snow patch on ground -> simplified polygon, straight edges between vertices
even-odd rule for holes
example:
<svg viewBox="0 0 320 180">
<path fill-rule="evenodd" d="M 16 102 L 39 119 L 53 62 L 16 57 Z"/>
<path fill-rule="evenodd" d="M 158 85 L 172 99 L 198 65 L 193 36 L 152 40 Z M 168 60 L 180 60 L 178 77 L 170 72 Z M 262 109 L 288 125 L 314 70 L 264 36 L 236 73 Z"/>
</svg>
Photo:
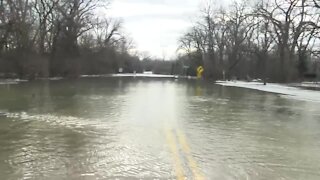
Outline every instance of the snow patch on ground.
<svg viewBox="0 0 320 180">
<path fill-rule="evenodd" d="M 4 85 L 17 84 L 21 82 L 27 82 L 27 80 L 15 79 L 5 79 L 1 80 L 0 78 L 0 85 Z"/>
<path fill-rule="evenodd" d="M 124 73 L 122 74 L 114 74 L 98 75 L 82 75 L 79 77 L 84 78 L 89 78 L 106 77 L 145 77 L 162 78 L 176 78 L 176 76 L 172 75 L 165 75 L 149 74 L 140 74 L 136 73 L 138 74 L 130 73 Z"/>
<path fill-rule="evenodd" d="M 145 74 L 133 74 L 127 73 L 129 74 L 114 74 L 110 76 L 115 77 L 143 77 L 158 78 L 178 78 L 178 76 L 170 75 L 166 75 L 154 74 L 146 73 L 148 74 L 143 73 Z"/>
<path fill-rule="evenodd" d="M 115 74 L 97 75 L 81 75 L 82 78 L 88 78 L 105 77 L 133 77 L 150 78 L 165 78 L 178 79 L 182 78 L 183 79 L 196 79 L 196 77 L 188 76 L 169 75 L 156 74 L 146 73 L 135 73 L 137 74 L 131 73 L 124 73 L 120 74 Z"/>
<path fill-rule="evenodd" d="M 316 90 L 320 90 L 320 83 L 318 82 L 304 82 L 300 83 L 293 83 L 292 86 L 299 87 L 308 88 L 312 88 Z"/>
<path fill-rule="evenodd" d="M 320 91 L 308 90 L 300 88 L 294 87 L 284 84 L 268 83 L 267 85 L 263 85 L 263 83 L 255 82 L 234 81 L 217 81 L 216 84 L 223 86 L 233 87 L 237 87 L 251 89 L 267 92 L 280 94 L 286 97 L 288 97 L 300 100 L 316 102 L 320 102 Z"/>
</svg>

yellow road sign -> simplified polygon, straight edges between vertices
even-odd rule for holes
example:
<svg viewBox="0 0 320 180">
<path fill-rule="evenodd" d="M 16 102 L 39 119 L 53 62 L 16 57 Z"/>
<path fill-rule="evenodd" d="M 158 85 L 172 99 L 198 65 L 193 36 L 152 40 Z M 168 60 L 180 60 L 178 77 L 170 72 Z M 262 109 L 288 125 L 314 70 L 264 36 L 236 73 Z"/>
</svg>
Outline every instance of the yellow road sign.
<svg viewBox="0 0 320 180">
<path fill-rule="evenodd" d="M 198 78 L 202 78 L 203 72 L 204 72 L 204 68 L 201 66 L 200 65 L 197 69 L 197 76 Z"/>
</svg>

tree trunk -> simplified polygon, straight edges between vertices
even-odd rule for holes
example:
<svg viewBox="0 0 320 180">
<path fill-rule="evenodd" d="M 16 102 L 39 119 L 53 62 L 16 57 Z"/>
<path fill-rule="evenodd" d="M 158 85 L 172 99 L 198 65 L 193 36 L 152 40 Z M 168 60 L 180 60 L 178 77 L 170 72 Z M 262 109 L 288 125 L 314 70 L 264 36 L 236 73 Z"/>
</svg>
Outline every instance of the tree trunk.
<svg viewBox="0 0 320 180">
<path fill-rule="evenodd" d="M 284 47 L 280 47 L 280 78 L 280 82 L 284 83 L 288 82 L 288 77 L 290 73 L 289 72 L 290 67 L 289 66 L 289 61 L 290 57 L 289 53 L 288 48 Z"/>
</svg>

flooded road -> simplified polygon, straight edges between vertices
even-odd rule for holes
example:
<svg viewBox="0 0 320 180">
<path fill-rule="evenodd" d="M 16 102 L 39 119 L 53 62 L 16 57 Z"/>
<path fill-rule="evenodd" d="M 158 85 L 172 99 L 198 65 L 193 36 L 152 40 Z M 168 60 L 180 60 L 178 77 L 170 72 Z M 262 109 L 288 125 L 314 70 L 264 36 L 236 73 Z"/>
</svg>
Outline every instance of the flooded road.
<svg viewBox="0 0 320 180">
<path fill-rule="evenodd" d="M 197 81 L 131 78 L 84 78 L 77 80 L 42 81 L 10 85 L 0 85 L 0 179 L 107 179 L 248 179 L 320 179 L 320 103 L 293 100 L 274 94 L 232 87 L 224 87 Z"/>
</svg>

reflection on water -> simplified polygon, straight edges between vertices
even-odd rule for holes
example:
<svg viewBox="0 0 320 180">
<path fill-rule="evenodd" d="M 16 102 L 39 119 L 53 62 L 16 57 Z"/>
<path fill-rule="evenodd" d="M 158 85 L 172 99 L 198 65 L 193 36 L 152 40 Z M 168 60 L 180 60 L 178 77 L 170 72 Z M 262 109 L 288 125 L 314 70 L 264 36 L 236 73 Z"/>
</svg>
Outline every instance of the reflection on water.
<svg viewBox="0 0 320 180">
<path fill-rule="evenodd" d="M 320 114 L 318 110 L 319 104 L 282 98 L 278 95 L 243 89 L 217 86 L 198 81 L 155 80 L 123 78 L 89 78 L 72 81 L 65 80 L 48 82 L 35 82 L 16 85 L 0 85 L 0 179 L 168 179 L 174 179 L 180 175 L 176 171 L 180 169 L 181 176 L 191 179 L 198 175 L 210 179 L 320 179 Z"/>
</svg>

